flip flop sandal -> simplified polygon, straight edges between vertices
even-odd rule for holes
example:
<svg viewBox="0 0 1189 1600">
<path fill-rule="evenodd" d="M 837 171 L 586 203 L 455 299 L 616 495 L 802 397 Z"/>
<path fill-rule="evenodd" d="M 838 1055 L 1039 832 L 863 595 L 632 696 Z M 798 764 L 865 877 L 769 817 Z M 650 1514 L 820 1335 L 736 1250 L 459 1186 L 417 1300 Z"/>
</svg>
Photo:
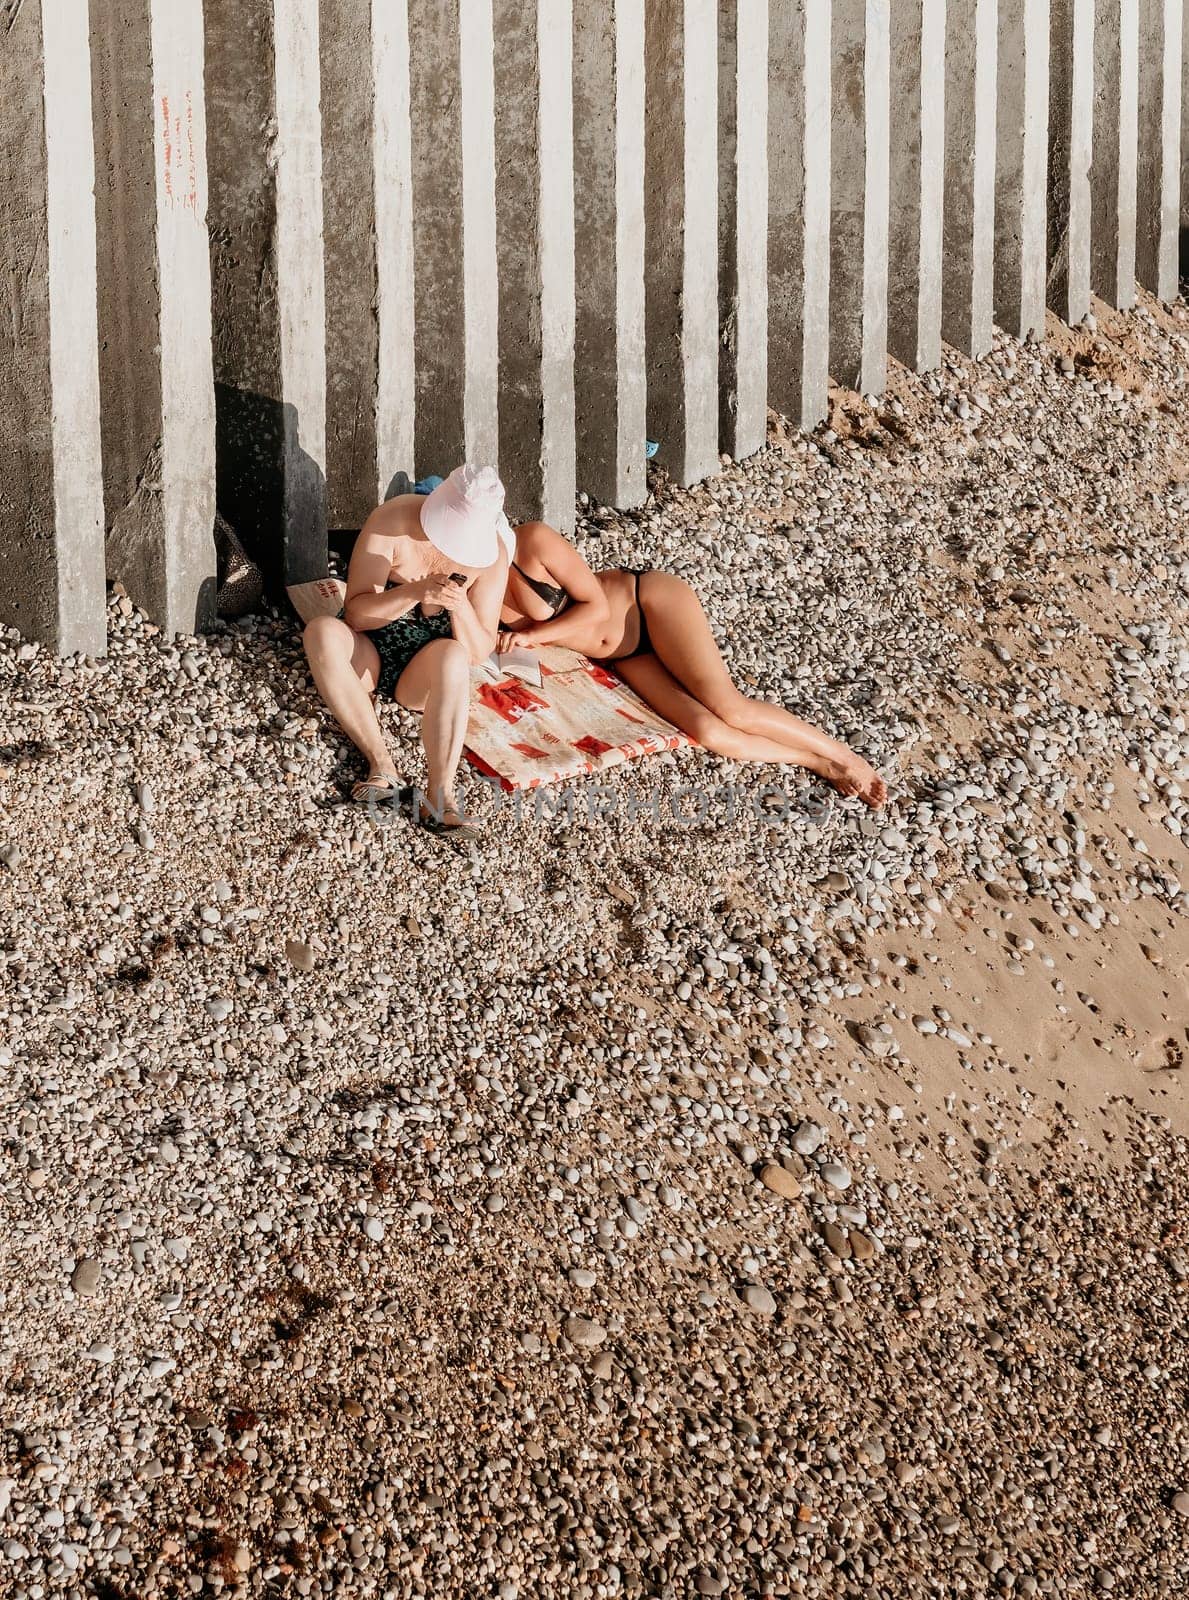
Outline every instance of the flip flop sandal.
<svg viewBox="0 0 1189 1600">
<path fill-rule="evenodd" d="M 450 823 L 431 815 L 420 818 L 419 826 L 434 836 L 460 847 L 467 844 L 476 844 L 482 841 L 482 832 L 473 826 L 462 822 Z"/>
<path fill-rule="evenodd" d="M 411 792 L 407 787 L 402 785 L 396 775 L 384 773 L 358 781 L 351 789 L 351 799 L 357 804 L 364 805 L 371 803 L 387 806 L 400 805 Z"/>
</svg>

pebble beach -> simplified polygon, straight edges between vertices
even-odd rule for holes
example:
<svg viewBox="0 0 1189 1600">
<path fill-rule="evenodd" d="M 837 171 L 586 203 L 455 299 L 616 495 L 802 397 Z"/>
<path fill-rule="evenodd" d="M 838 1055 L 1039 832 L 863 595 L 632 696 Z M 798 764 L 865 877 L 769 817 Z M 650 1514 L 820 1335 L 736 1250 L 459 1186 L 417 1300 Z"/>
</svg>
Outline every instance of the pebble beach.
<svg viewBox="0 0 1189 1600">
<path fill-rule="evenodd" d="M 0 1597 L 162 1600 L 186 1596 L 563 1600 L 1010 1595 L 1176 1597 L 1189 1592 L 1189 897 L 1189 305 L 1140 304 L 963 359 L 921 378 L 896 367 L 883 398 L 835 392 L 828 424 L 805 437 L 774 415 L 764 451 L 688 491 L 654 471 L 648 504 L 630 514 L 581 503 L 577 541 L 592 566 L 662 566 L 695 584 L 737 681 L 849 742 L 888 778 L 890 805 L 874 814 L 798 770 L 748 769 L 690 748 L 519 805 L 472 784 L 484 841 L 466 852 L 346 800 L 362 768 L 316 699 L 293 616 L 269 612 L 170 642 L 113 593 L 107 658 L 62 660 L 0 629 L 0 1093 L 4 1227 L 0 1237 Z M 415 718 L 384 708 L 399 771 L 421 777 Z"/>
</svg>

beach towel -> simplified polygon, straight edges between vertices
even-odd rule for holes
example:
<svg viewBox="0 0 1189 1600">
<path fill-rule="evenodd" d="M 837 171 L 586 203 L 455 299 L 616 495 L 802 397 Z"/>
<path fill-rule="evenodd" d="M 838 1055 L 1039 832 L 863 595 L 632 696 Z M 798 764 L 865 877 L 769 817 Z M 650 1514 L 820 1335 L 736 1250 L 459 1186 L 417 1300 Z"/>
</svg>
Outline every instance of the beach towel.
<svg viewBox="0 0 1189 1600">
<path fill-rule="evenodd" d="M 467 758 L 476 769 L 508 791 L 537 788 L 605 770 L 631 759 L 693 744 L 691 740 L 644 703 L 611 668 L 559 647 L 546 647 L 532 653 L 540 660 L 540 687 L 511 673 L 499 677 L 484 665 L 472 669 L 472 702 L 465 745 Z"/>
</svg>

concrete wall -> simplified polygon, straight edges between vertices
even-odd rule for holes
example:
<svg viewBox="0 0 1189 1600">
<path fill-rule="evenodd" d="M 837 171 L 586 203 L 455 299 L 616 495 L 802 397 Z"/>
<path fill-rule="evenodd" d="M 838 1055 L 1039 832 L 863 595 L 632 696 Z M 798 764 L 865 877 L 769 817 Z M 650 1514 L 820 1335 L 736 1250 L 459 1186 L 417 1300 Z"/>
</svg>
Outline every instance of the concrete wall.
<svg viewBox="0 0 1189 1600">
<path fill-rule="evenodd" d="M 0 475 L 0 618 L 65 650 L 102 650 L 104 581 L 118 578 L 169 632 L 199 627 L 211 611 L 215 499 L 276 587 L 324 572 L 328 529 L 355 528 L 394 486 L 472 458 L 500 466 L 512 514 L 572 526 L 576 490 L 627 507 L 646 499 L 645 437 L 660 441 L 660 463 L 687 485 L 763 445 L 769 406 L 810 428 L 825 416 L 829 379 L 878 395 L 891 357 L 923 371 L 941 360 L 942 339 L 977 357 L 999 324 L 1018 336 L 1042 332 L 1045 305 L 1078 321 L 1095 293 L 1127 306 L 1139 281 L 1165 299 L 1177 293 L 1177 238 L 1189 228 L 1186 0 L 102 0 L 0 0 L 0 261 L 8 304 L 0 325 L 5 460 Z"/>
</svg>

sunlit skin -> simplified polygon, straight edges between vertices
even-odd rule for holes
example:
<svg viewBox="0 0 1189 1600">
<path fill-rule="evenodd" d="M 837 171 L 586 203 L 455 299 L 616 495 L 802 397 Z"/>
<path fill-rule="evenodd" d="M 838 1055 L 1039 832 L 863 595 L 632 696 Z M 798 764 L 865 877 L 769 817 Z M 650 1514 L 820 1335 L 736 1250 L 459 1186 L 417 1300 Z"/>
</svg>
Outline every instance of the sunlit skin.
<svg viewBox="0 0 1189 1600">
<path fill-rule="evenodd" d="M 421 605 L 427 617 L 449 610 L 453 637 L 433 640 L 416 653 L 397 681 L 394 699 L 405 708 L 423 714 L 421 731 L 428 767 L 426 798 L 449 826 L 463 821 L 454 790 L 470 706 L 470 666 L 487 658 L 496 644 L 501 601 L 507 581 L 508 558 L 501 544 L 498 561 L 485 568 L 468 567 L 443 555 L 429 542 L 421 528 L 422 497 L 409 494 L 384 502 L 369 518 L 356 541 L 348 572 L 344 617 L 316 617 L 306 627 L 302 639 L 320 697 L 369 764 L 367 777 L 356 786 L 356 798 L 397 790 L 400 783 L 373 703 L 382 663 L 368 634 Z M 463 574 L 465 585 L 451 582 L 450 573 Z"/>
<path fill-rule="evenodd" d="M 595 573 L 569 541 L 545 523 L 529 521 L 516 530 L 518 566 L 534 579 L 565 589 L 572 599 L 558 617 L 548 618 L 548 604 L 512 569 L 500 617 L 499 649 L 561 645 L 596 659 L 614 661 L 617 672 L 650 706 L 704 748 L 741 762 L 782 763 L 804 767 L 822 777 L 844 796 L 858 796 L 873 810 L 885 805 L 888 786 L 870 764 L 846 746 L 778 706 L 746 696 L 734 685 L 716 644 L 702 606 L 694 590 L 679 577 L 660 571 L 647 571 L 640 580 L 640 603 L 637 607 L 635 576 L 618 568 Z M 641 607 L 645 615 L 652 648 L 638 655 Z"/>
</svg>

